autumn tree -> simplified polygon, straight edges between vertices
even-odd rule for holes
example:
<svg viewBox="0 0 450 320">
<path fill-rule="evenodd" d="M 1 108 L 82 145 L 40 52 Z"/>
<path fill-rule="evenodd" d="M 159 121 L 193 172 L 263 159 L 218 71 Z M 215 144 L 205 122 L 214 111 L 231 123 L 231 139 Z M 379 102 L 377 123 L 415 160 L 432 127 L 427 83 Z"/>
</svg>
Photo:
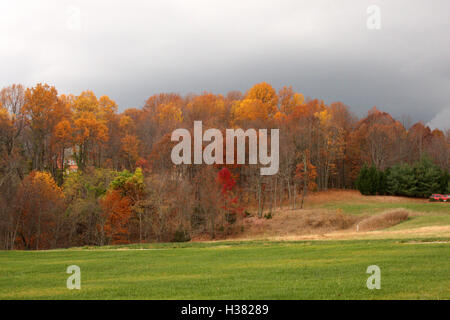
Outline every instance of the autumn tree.
<svg viewBox="0 0 450 320">
<path fill-rule="evenodd" d="M 113 179 L 116 177 L 117 173 L 111 170 L 99 168 L 95 169 L 91 167 L 84 171 L 70 172 L 66 177 L 63 185 L 63 189 L 65 196 L 65 201 L 67 208 L 68 228 L 67 232 L 70 245 L 80 246 L 83 245 L 102 245 L 104 242 L 104 234 L 100 226 L 104 225 L 102 207 L 99 200 L 104 197 Z"/>
<path fill-rule="evenodd" d="M 57 242 L 59 233 L 63 223 L 63 212 L 62 214 L 64 195 L 62 189 L 56 183 L 51 175 L 47 172 L 33 171 L 23 181 L 17 193 L 16 199 L 17 201 L 17 209 L 19 214 L 16 243 L 27 249 L 41 249 L 55 247 Z"/>
<path fill-rule="evenodd" d="M 317 184 L 315 182 L 317 175 L 316 167 L 311 164 L 309 152 L 304 152 L 301 157 L 302 161 L 298 163 L 296 168 L 295 177 L 299 182 L 301 186 L 302 192 L 301 204 L 300 208 L 303 208 L 304 200 L 306 195 L 308 191 L 313 190 L 317 188 Z"/>
<path fill-rule="evenodd" d="M 373 108 L 369 113 L 367 117 L 359 121 L 351 137 L 355 153 L 355 157 L 359 158 L 360 163 L 367 162 L 374 165 L 379 169 L 384 169 L 392 165 L 401 161 L 403 152 L 402 147 L 402 140 L 405 138 L 406 132 L 403 126 L 397 121 L 393 119 L 390 115 L 375 108 Z"/>
<path fill-rule="evenodd" d="M 100 165 L 102 146 L 109 140 L 108 129 L 106 123 L 105 114 L 108 114 L 105 108 L 101 108 L 97 99 L 92 91 L 85 91 L 75 98 L 73 103 L 74 121 L 73 127 L 74 137 L 74 141 L 76 145 L 75 156 L 79 168 L 83 170 L 90 164 Z"/>
<path fill-rule="evenodd" d="M 63 106 L 58 98 L 57 91 L 55 87 L 44 84 L 39 84 L 34 87 L 27 89 L 25 93 L 23 111 L 26 123 L 30 129 L 31 141 L 31 146 L 32 168 L 36 170 L 41 170 L 49 164 L 44 161 L 50 156 L 46 153 L 49 151 L 51 132 L 52 134 L 54 127 L 61 117 Z"/>
<path fill-rule="evenodd" d="M 215 95 L 211 93 L 204 93 L 204 94 L 193 97 L 187 104 L 185 108 L 185 119 L 188 124 L 192 124 L 196 121 L 202 121 L 204 126 L 221 127 L 226 125 L 227 111 L 224 98 L 220 95 Z"/>
<path fill-rule="evenodd" d="M 142 147 L 142 155 L 144 158 L 149 155 L 154 144 L 169 132 L 170 126 L 165 126 L 161 127 L 161 121 L 164 125 L 165 120 L 176 120 L 172 122 L 168 121 L 166 122 L 172 125 L 177 124 L 181 118 L 179 113 L 184 103 L 184 99 L 179 94 L 173 93 L 159 93 L 148 98 L 139 115 L 138 119 L 136 119 L 136 131 L 138 139 L 142 142 L 141 149 Z M 172 116 L 165 115 L 160 111 L 168 111 L 171 109 L 175 111 L 175 117 L 172 113 Z"/>
<path fill-rule="evenodd" d="M 0 106 L 2 114 L 2 122 L 5 126 L 7 121 L 9 128 L 3 131 L 1 135 L 5 149 L 4 151 L 10 156 L 16 146 L 19 137 L 22 132 L 24 125 L 23 107 L 25 102 L 25 90 L 23 86 L 19 84 L 14 84 L 5 88 L 0 91 Z"/>
<path fill-rule="evenodd" d="M 242 208 L 241 208 L 237 197 L 234 191 L 236 184 L 236 180 L 233 176 L 231 172 L 227 167 L 223 167 L 217 174 L 216 180 L 221 188 L 222 202 L 221 208 L 224 214 L 224 219 L 223 228 L 232 229 L 232 226 L 236 223 L 238 219 L 242 217 Z"/>
<path fill-rule="evenodd" d="M 350 150 L 351 146 L 349 143 L 350 135 L 353 131 L 356 120 L 356 116 L 353 115 L 349 109 L 349 107 L 340 102 L 335 102 L 330 104 L 329 109 L 331 116 L 331 122 L 336 139 L 335 140 L 336 145 L 332 147 L 337 151 L 334 155 L 334 170 L 331 182 L 333 187 L 344 188 L 351 188 L 353 180 L 350 175 L 353 161 Z"/>
<path fill-rule="evenodd" d="M 278 96 L 274 88 L 269 83 L 262 82 L 262 83 L 254 85 L 247 93 L 244 99 L 236 102 L 233 108 L 234 120 L 237 123 L 241 123 L 245 121 L 256 124 L 260 123 L 260 125 L 273 118 L 277 111 L 278 100 Z"/>
<path fill-rule="evenodd" d="M 131 220 L 133 217 L 137 218 L 139 225 L 139 240 L 142 241 L 142 223 L 144 210 L 142 201 L 145 194 L 145 185 L 141 168 L 137 168 L 134 174 L 126 170 L 119 173 L 115 179 L 111 182 L 110 187 L 104 198 L 101 202 L 104 212 L 104 223 L 101 227 L 104 231 L 107 240 L 112 241 L 112 243 L 126 243 L 131 240 L 129 230 Z"/>
<path fill-rule="evenodd" d="M 285 86 L 283 88 L 279 90 L 278 96 L 279 96 L 280 111 L 286 115 L 287 115 L 291 114 L 294 110 L 304 104 L 304 96 L 300 93 L 295 93 L 292 88 L 292 86 L 289 87 Z"/>
</svg>

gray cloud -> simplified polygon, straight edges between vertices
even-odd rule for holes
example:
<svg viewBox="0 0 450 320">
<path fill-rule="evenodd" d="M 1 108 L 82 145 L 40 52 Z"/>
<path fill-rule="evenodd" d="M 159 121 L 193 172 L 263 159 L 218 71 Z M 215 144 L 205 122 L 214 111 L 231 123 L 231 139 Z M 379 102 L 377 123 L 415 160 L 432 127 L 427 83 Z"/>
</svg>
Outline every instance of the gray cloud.
<svg viewBox="0 0 450 320">
<path fill-rule="evenodd" d="M 438 113 L 427 125 L 432 129 L 438 128 L 444 130 L 450 130 L 450 108 L 447 108 Z"/>
<path fill-rule="evenodd" d="M 78 93 L 86 89 L 92 89 L 99 95 L 106 94 L 117 101 L 121 108 L 140 107 L 148 96 L 160 91 L 173 91 L 183 93 L 209 91 L 222 94 L 230 90 L 246 90 L 257 82 L 266 81 L 278 88 L 284 85 L 291 85 L 306 96 L 323 99 L 327 102 L 341 101 L 349 105 L 360 116 L 374 105 L 398 117 L 409 115 L 413 121 L 422 120 L 426 122 L 450 105 L 450 61 L 449 20 L 450 2 L 445 0 L 429 2 L 418 0 L 383 1 L 379 0 L 262 1 L 255 0 L 239 1 L 183 0 L 125 1 L 43 1 L 5 0 L 0 3 L 0 62 L 2 67 L 0 87 L 15 83 L 33 85 L 37 82 L 46 82 L 55 85 L 61 93 Z M 381 8 L 381 30 L 368 30 L 366 26 L 366 9 L 373 3 Z M 73 30 L 74 11 L 70 8 L 80 9 L 80 30 Z"/>
</svg>

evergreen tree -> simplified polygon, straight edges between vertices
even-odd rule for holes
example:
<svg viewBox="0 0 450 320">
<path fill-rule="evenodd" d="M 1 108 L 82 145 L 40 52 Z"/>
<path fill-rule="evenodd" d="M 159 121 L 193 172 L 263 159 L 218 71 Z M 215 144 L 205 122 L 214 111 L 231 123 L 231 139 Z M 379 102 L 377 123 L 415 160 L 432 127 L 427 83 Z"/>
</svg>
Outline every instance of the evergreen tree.
<svg viewBox="0 0 450 320">
<path fill-rule="evenodd" d="M 376 195 L 379 183 L 379 176 L 377 168 L 373 165 L 369 168 L 368 173 L 368 187 L 369 195 Z"/>
<path fill-rule="evenodd" d="M 386 194 L 386 176 L 384 172 L 378 169 L 373 165 L 369 167 L 365 164 L 364 164 L 358 175 L 356 182 L 356 186 L 359 191 L 364 195 Z"/>
<path fill-rule="evenodd" d="M 445 179 L 446 174 L 439 169 L 426 155 L 420 161 L 414 165 L 414 172 L 416 184 L 414 192 L 414 196 L 419 197 L 428 197 L 434 193 L 440 193 L 446 189 L 442 188 L 443 184 L 443 179 Z"/>
<path fill-rule="evenodd" d="M 356 188 L 364 195 L 369 195 L 370 193 L 370 186 L 368 170 L 367 164 L 364 164 L 361 169 L 359 173 L 355 185 L 356 183 Z"/>
<path fill-rule="evenodd" d="M 439 182 L 439 192 L 443 194 L 450 194 L 450 174 L 447 172 L 443 171 L 440 177 Z"/>
<path fill-rule="evenodd" d="M 387 174 L 388 174 L 390 169 L 389 168 L 384 172 L 380 170 L 378 172 L 378 182 L 377 193 L 380 195 L 385 195 L 387 192 Z"/>
<path fill-rule="evenodd" d="M 387 190 L 389 194 L 393 195 L 414 196 L 416 193 L 416 188 L 417 183 L 413 168 L 409 164 L 405 163 L 403 164 L 399 164 L 392 167 L 389 173 L 386 178 Z"/>
</svg>

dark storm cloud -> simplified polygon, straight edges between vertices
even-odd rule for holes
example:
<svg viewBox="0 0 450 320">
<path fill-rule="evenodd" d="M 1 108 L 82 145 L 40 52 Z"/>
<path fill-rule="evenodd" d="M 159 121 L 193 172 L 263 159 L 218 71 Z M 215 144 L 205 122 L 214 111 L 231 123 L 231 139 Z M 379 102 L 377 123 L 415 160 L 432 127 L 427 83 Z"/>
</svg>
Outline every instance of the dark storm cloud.
<svg viewBox="0 0 450 320">
<path fill-rule="evenodd" d="M 437 1 L 324 1 L 256 1 L 198 1 L 42 1 L 38 2 L 5 0 L 0 3 L 0 19 L 1 61 L 0 87 L 18 82 L 27 85 L 43 82 L 54 84 L 61 93 L 77 93 L 90 88 L 98 95 L 106 94 L 117 101 L 122 109 L 129 107 L 141 107 L 147 97 L 157 92 L 170 91 L 183 93 L 209 91 L 221 94 L 231 90 L 246 90 L 256 83 L 266 80 L 278 89 L 284 85 L 291 85 L 306 96 L 323 99 L 327 102 L 340 101 L 350 106 L 355 113 L 362 115 L 375 105 L 399 118 L 404 115 L 410 116 L 413 121 L 433 119 L 431 125 L 443 128 L 449 125 L 450 91 L 450 44 L 448 15 L 450 4 L 447 0 Z M 381 30 L 367 30 L 367 7 L 374 4 L 381 8 Z"/>
</svg>

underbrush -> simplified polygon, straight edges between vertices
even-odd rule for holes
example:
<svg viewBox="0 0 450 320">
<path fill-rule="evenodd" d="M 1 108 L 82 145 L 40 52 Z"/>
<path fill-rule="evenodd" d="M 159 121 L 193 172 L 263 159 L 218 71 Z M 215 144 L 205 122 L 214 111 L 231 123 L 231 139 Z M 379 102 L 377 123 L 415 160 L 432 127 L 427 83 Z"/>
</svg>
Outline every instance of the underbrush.
<svg viewBox="0 0 450 320">
<path fill-rule="evenodd" d="M 301 223 L 304 229 L 310 229 L 323 231 L 327 231 L 344 230 L 349 228 L 356 223 L 357 219 L 355 216 L 339 213 L 311 212 L 300 216 Z"/>
<path fill-rule="evenodd" d="M 410 217 L 410 213 L 404 209 L 394 209 L 381 214 L 372 216 L 362 220 L 358 225 L 360 230 L 369 231 L 373 230 L 384 229 L 398 224 L 401 222 L 405 221 Z"/>
</svg>

